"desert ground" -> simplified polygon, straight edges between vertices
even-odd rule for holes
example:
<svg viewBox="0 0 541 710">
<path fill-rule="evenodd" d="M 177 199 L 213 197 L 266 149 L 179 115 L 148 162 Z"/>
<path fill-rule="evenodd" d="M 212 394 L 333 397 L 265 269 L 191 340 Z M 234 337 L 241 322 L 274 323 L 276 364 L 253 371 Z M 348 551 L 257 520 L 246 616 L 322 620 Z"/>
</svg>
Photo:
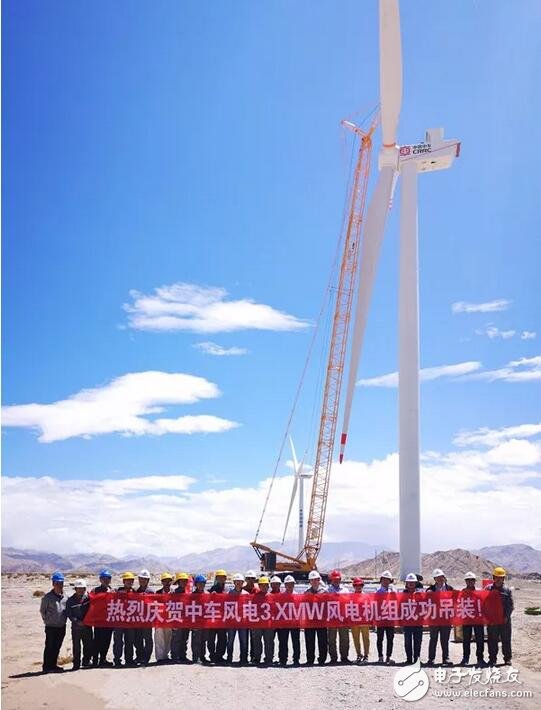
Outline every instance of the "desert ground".
<svg viewBox="0 0 541 710">
<path fill-rule="evenodd" d="M 40 673 L 44 634 L 39 612 L 40 598 L 32 596 L 35 591 L 48 591 L 48 580 L 41 575 L 2 575 L 2 705 L 5 710 L 26 710 L 53 707 L 57 710 L 110 710 L 122 710 L 135 707 L 177 705 L 186 710 L 213 706 L 237 709 L 287 707 L 399 708 L 411 705 L 393 692 L 393 677 L 405 658 L 401 633 L 395 636 L 395 667 L 376 665 L 375 633 L 371 633 L 370 663 L 361 667 L 356 666 L 265 668 L 214 667 L 166 665 L 124 669 L 86 669 L 71 673 L 71 642 L 69 626 L 61 653 L 66 673 L 45 675 Z M 483 709 L 502 708 L 509 710 L 541 707 L 541 616 L 524 615 L 524 607 L 541 605 L 541 582 L 513 580 L 515 607 L 513 618 L 513 664 L 521 684 L 492 684 L 474 686 L 481 689 L 529 692 L 533 697 L 435 697 L 434 690 L 464 691 L 472 687 L 465 678 L 458 685 L 438 684 L 433 676 L 438 669 L 426 668 L 430 681 L 430 688 L 426 696 L 414 703 L 423 708 L 450 707 L 462 710 L 480 705 Z M 461 644 L 451 642 L 451 659 L 457 663 L 462 657 Z M 428 637 L 424 634 L 422 660 L 426 659 Z M 458 588 L 461 581 L 449 580 Z M 503 675 L 508 668 L 500 667 Z M 353 645 L 349 657 L 353 659 Z"/>
</svg>

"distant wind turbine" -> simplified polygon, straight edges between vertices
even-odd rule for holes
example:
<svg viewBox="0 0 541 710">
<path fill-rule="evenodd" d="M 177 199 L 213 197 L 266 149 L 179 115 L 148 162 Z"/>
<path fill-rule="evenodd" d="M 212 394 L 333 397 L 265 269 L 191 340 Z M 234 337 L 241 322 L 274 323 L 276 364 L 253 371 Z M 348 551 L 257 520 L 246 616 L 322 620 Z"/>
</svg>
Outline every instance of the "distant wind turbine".
<svg viewBox="0 0 541 710">
<path fill-rule="evenodd" d="M 303 470 L 304 464 L 304 459 L 299 463 L 291 436 L 289 436 L 294 468 L 294 482 L 287 516 L 282 541 L 282 545 L 284 544 L 290 517 L 296 493 L 298 488 L 299 509 L 298 526 L 298 538 L 299 552 L 303 549 L 304 545 L 304 480 L 312 478 L 312 472 L 306 472 Z"/>
</svg>

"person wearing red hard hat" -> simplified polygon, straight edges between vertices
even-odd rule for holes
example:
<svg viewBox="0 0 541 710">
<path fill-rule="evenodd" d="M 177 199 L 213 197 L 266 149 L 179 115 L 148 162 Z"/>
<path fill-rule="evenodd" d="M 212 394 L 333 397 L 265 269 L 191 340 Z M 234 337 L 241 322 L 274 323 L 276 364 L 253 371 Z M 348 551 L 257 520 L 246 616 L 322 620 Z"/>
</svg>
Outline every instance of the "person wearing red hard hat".
<svg viewBox="0 0 541 710">
<path fill-rule="evenodd" d="M 339 647 L 341 663 L 348 664 L 349 646 L 349 628 L 345 627 L 329 627 L 327 632 L 328 640 L 328 648 L 331 664 L 335 664 L 338 662 L 337 645 L 337 635 L 339 639 Z M 329 584 L 326 592 L 333 594 L 348 593 L 347 589 L 341 585 L 342 576 L 339 570 L 334 569 L 329 573 Z"/>
<path fill-rule="evenodd" d="M 359 625 L 350 627 L 357 656 L 357 664 L 365 663 L 368 661 L 370 642 L 368 625 Z M 352 579 L 352 584 L 355 594 L 363 594 L 364 580 L 358 576 Z M 361 653 L 361 636 L 362 634 L 363 653 Z"/>
</svg>

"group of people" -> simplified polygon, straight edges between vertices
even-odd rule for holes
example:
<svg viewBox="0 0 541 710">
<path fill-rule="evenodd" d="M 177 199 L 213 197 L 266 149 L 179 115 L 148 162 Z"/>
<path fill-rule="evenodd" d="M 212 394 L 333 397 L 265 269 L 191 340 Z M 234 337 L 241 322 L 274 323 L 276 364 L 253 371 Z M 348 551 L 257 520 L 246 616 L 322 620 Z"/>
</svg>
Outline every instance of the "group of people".
<svg viewBox="0 0 541 710">
<path fill-rule="evenodd" d="M 288 665 L 291 647 L 293 665 L 299 666 L 301 655 L 300 629 L 290 628 L 254 629 L 122 628 L 89 627 L 83 622 L 90 602 L 85 579 L 74 582 L 74 593 L 69 596 L 64 592 L 64 574 L 56 571 L 52 576 L 52 589 L 42 597 L 40 610 L 45 627 L 45 645 L 43 659 L 43 672 L 63 672 L 58 659 L 66 631 L 67 619 L 71 622 L 73 668 L 148 665 L 154 650 L 157 663 L 195 663 L 224 665 L 233 663 L 235 641 L 238 636 L 239 660 L 241 665 L 271 665 L 275 663 L 276 638 L 278 642 L 278 665 Z M 109 593 L 115 591 L 122 594 L 229 594 L 233 595 L 285 593 L 294 594 L 296 581 L 290 574 L 282 581 L 280 577 L 257 576 L 253 570 L 232 576 L 232 586 L 228 585 L 226 570 L 216 570 L 213 584 L 207 589 L 207 578 L 200 574 L 193 577 L 182 571 L 174 575 L 165 571 L 160 577 L 161 587 L 154 591 L 149 588 L 151 576 L 148 570 L 141 570 L 137 576 L 131 572 L 121 574 L 122 585 L 115 590 L 111 587 L 112 573 L 105 568 L 99 575 L 100 584 L 92 590 L 96 593 Z M 370 647 L 369 626 L 304 628 L 306 666 L 316 663 L 316 640 L 318 664 L 350 663 L 350 631 L 358 664 L 368 663 Z M 513 603 L 511 590 L 505 585 L 506 571 L 498 566 L 493 572 L 493 582 L 486 589 L 498 591 L 501 595 L 504 624 L 487 626 L 488 664 L 496 664 L 500 641 L 504 663 L 511 665 L 511 618 Z M 308 587 L 302 593 L 310 595 L 328 593 L 363 593 L 364 581 L 358 576 L 351 581 L 351 588 L 344 585 L 340 571 L 334 569 L 329 575 L 329 584 L 325 585 L 318 571 L 309 572 Z M 476 665 L 484 667 L 484 626 L 466 624 L 463 628 L 463 655 L 461 666 L 469 663 L 472 637 L 475 641 Z M 450 626 L 432 626 L 429 631 L 428 666 L 435 664 L 438 641 L 441 647 L 442 665 L 452 665 L 449 656 Z M 443 571 L 437 568 L 433 572 L 434 582 L 425 589 L 420 574 L 408 573 L 402 594 L 415 594 L 421 591 L 434 592 L 452 590 Z M 423 626 L 404 626 L 403 630 L 406 664 L 415 663 L 421 656 Z M 376 646 L 379 663 L 393 664 L 394 627 L 377 626 L 376 631 Z M 381 574 L 376 594 L 397 593 L 391 573 L 386 570 Z M 465 590 L 475 590 L 477 576 L 469 571 L 465 576 Z M 112 639 L 113 662 L 107 660 Z M 189 644 L 192 658 L 188 659 Z"/>
</svg>

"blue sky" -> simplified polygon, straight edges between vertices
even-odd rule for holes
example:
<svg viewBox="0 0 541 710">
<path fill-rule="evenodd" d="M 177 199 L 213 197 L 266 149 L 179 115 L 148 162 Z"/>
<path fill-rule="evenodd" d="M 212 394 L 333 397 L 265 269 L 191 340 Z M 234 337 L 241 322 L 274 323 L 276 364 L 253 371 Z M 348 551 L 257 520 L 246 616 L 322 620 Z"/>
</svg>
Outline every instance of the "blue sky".
<svg viewBox="0 0 541 710">
<path fill-rule="evenodd" d="M 76 488 L 76 481 L 127 480 L 165 475 L 190 477 L 190 492 L 256 488 L 272 471 L 312 332 L 325 289 L 341 223 L 352 145 L 339 120 L 366 116 L 378 102 L 377 2 L 235 2 L 73 3 L 4 2 L 3 13 L 3 405 L 52 404 L 135 372 L 187 373 L 215 384 L 223 394 L 191 403 L 174 402 L 146 419 L 207 415 L 231 423 L 224 431 L 193 434 L 113 431 L 96 434 L 95 420 L 67 433 L 61 426 L 48 442 L 39 441 L 34 412 L 22 411 L 3 434 L 3 473 L 31 487 L 40 476 Z M 422 450 L 452 453 L 459 430 L 496 430 L 539 422 L 541 317 L 538 278 L 541 250 L 536 205 L 540 188 L 535 148 L 541 104 L 539 94 L 541 11 L 536 0 L 433 2 L 401 3 L 405 87 L 398 141 L 409 143 L 421 140 L 427 127 L 439 126 L 462 141 L 462 152 L 452 169 L 420 178 L 421 363 L 428 368 L 476 362 L 469 378 L 442 376 L 422 385 Z M 178 283 L 192 284 L 191 298 L 209 295 L 205 288 L 224 289 L 213 301 L 253 302 L 268 307 L 255 329 L 224 322 L 211 332 L 140 329 L 133 313 L 137 293 L 147 296 Z M 397 210 L 388 223 L 359 377 L 368 380 L 397 370 Z M 383 461 L 396 450 L 396 388 L 359 386 L 353 412 L 348 457 L 355 462 Z M 299 451 L 313 438 L 324 344 L 319 340 L 293 429 Z M 203 342 L 248 350 L 246 354 L 219 357 L 193 346 Z M 538 460 L 531 448 L 524 452 L 528 485 L 538 488 Z M 138 380 L 138 396 L 145 396 L 155 404 L 147 380 Z M 534 434 L 505 439 L 539 448 Z M 476 304 L 474 312 L 452 312 L 452 303 Z M 95 406 L 101 420 L 108 400 Z M 511 465 L 492 455 L 492 466 Z M 378 527 L 371 536 L 384 542 Z M 56 545 L 69 544 L 60 533 Z"/>
</svg>

